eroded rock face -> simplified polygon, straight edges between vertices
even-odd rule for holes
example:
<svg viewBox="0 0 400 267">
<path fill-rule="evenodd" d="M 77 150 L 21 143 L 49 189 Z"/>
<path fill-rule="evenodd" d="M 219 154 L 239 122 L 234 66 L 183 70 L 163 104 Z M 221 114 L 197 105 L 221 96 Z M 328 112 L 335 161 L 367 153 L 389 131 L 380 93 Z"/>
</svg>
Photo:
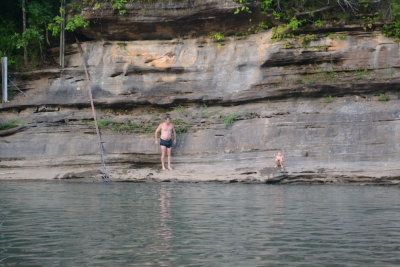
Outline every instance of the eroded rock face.
<svg viewBox="0 0 400 267">
<path fill-rule="evenodd" d="M 378 34 L 371 37 L 361 33 L 352 32 L 345 40 L 333 39 L 322 36 L 305 46 L 294 41 L 288 48 L 287 41 L 275 42 L 271 41 L 271 32 L 265 32 L 242 39 L 230 38 L 223 43 L 216 43 L 209 39 L 191 39 L 167 41 L 101 42 L 96 41 L 83 43 L 83 46 L 89 67 L 94 95 L 98 104 L 103 105 L 128 106 L 147 105 L 160 106 L 177 105 L 183 103 L 230 104 L 297 97 L 312 97 L 339 96 L 350 94 L 376 94 L 398 90 L 398 68 L 400 61 L 398 44 Z M 23 86 L 27 89 L 34 88 L 29 98 L 23 98 L 2 106 L 28 105 L 53 104 L 87 106 L 85 87 L 85 78 L 82 66 L 82 60 L 75 45 L 71 45 L 67 58 L 67 67 L 62 73 L 49 70 L 25 75 L 28 80 Z"/>
<path fill-rule="evenodd" d="M 229 38 L 220 44 L 206 38 L 144 41 L 91 41 L 83 44 L 89 67 L 96 104 L 100 118 L 112 120 L 114 126 L 122 125 L 131 119 L 137 127 L 126 132 L 110 127 L 102 128 L 109 165 L 118 178 L 136 180 L 207 180 L 275 183 L 298 182 L 348 182 L 399 183 L 399 166 L 400 116 L 399 101 L 399 45 L 377 33 L 371 34 L 349 30 L 346 39 L 329 38 L 321 35 L 307 45 L 295 40 L 271 41 L 271 32 L 264 32 L 244 38 Z M 0 165 L 5 177 L 24 178 L 29 170 L 33 178 L 57 178 L 80 177 L 98 167 L 97 141 L 92 124 L 83 69 L 76 46 L 70 46 L 67 58 L 67 68 L 62 72 L 50 70 L 22 74 L 20 87 L 26 90 L 27 96 L 20 96 L 1 106 L 2 120 L 18 119 L 26 122 L 26 130 L 0 140 Z M 159 147 L 153 144 L 152 132 L 167 112 L 187 127 L 187 133 L 179 135 L 174 161 L 177 171 L 166 174 L 157 172 Z M 277 150 L 283 150 L 287 159 L 285 172 L 277 171 L 273 168 L 273 157 Z M 230 115 L 235 115 L 235 121 L 231 124 L 225 119 Z"/>
<path fill-rule="evenodd" d="M 239 4 L 232 0 L 175 0 L 167 1 L 163 0 L 150 3 L 131 2 L 126 5 L 124 11 L 125 15 L 119 15 L 117 11 L 112 9 L 111 4 L 105 4 L 100 7 L 89 7 L 84 9 L 82 13 L 85 19 L 89 21 L 92 26 L 80 32 L 87 37 L 98 40 L 140 40 L 169 39 L 187 37 L 195 37 L 207 35 L 213 32 L 222 32 L 226 34 L 234 34 L 247 31 L 250 26 L 255 25 L 260 21 L 261 17 L 256 11 L 252 15 L 252 20 L 249 21 L 250 15 L 245 13 L 234 15 L 233 14 Z"/>
<path fill-rule="evenodd" d="M 224 181 L 281 183 L 292 182 L 320 182 L 398 183 L 398 174 L 399 124 L 400 112 L 397 106 L 399 101 L 395 99 L 388 102 L 379 101 L 375 98 L 367 99 L 356 96 L 338 97 L 328 103 L 323 97 L 313 100 L 292 99 L 270 102 L 252 103 L 229 107 L 188 107 L 183 110 L 169 111 L 173 117 L 191 123 L 188 133 L 179 135 L 177 145 L 174 149 L 174 166 L 177 170 L 168 174 L 158 172 L 159 147 L 153 144 L 153 134 L 133 134 L 129 132 L 116 132 L 109 128 L 102 131 L 109 165 L 116 179 L 141 180 L 147 181 L 151 172 L 151 180 Z M 98 155 L 97 139 L 91 122 L 85 120 L 90 119 L 90 110 L 61 108 L 61 111 L 33 113 L 29 108 L 17 117 L 29 122 L 25 131 L 4 138 L 0 141 L 2 158 L 1 165 L 3 173 L 14 173 L 9 176 L 22 178 L 27 175 L 28 169 L 31 178 L 51 178 L 82 177 L 81 173 L 97 169 L 99 160 Z M 102 118 L 111 119 L 116 123 L 131 120 L 141 125 L 148 120 L 161 121 L 162 110 L 140 108 L 131 110 L 115 112 L 99 109 L 99 114 Z M 279 150 L 283 150 L 287 160 L 285 173 L 273 168 L 274 153 Z M 225 125 L 222 117 L 238 113 L 238 119 L 231 125 Z M 247 180 L 249 176 L 253 177 L 251 181 Z"/>
</svg>

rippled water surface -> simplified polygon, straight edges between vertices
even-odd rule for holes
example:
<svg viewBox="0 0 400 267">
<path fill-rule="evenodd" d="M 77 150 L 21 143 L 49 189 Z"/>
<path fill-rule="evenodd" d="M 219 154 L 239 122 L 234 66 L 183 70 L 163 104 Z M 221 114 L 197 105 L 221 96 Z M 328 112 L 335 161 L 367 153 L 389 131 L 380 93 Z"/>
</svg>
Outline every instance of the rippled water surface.
<svg viewBox="0 0 400 267">
<path fill-rule="evenodd" d="M 290 186 L 203 184 L 142 184 L 122 183 L 98 184 L 43 182 L 0 182 L 0 266 L 201 266 L 400 266 L 400 187 L 348 186 Z"/>
</svg>

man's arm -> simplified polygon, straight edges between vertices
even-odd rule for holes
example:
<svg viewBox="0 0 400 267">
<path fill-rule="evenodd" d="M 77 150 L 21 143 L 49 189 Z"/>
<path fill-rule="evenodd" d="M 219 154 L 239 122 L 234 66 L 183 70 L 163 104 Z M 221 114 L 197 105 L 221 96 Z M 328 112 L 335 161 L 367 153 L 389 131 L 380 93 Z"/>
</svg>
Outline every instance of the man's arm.
<svg viewBox="0 0 400 267">
<path fill-rule="evenodd" d="M 173 139 L 173 143 L 176 144 L 176 135 L 177 137 L 174 125 L 172 129 L 173 131 L 173 137 L 174 135 Z"/>
<path fill-rule="evenodd" d="M 158 144 L 158 132 L 160 132 L 161 128 L 161 123 L 157 128 L 154 135 L 155 144 Z"/>
</svg>

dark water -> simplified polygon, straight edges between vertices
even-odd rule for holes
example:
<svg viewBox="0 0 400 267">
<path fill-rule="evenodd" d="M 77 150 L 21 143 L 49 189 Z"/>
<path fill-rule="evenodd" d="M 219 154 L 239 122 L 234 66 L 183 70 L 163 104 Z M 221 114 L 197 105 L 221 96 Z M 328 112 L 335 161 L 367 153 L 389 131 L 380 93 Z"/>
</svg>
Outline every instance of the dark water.
<svg viewBox="0 0 400 267">
<path fill-rule="evenodd" d="M 0 266 L 230 266 L 400 266 L 400 187 L 348 186 L 286 186 L 202 184 L 129 184 L 125 183 L 93 184 L 30 182 L 0 182 Z"/>
</svg>

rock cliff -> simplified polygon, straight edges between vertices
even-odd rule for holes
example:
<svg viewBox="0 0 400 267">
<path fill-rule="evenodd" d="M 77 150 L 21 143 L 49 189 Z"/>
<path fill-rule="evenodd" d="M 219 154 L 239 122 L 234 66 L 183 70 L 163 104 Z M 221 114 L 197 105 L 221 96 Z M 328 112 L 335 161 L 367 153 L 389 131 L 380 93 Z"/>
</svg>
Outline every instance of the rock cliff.
<svg viewBox="0 0 400 267">
<path fill-rule="evenodd" d="M 105 4 L 99 7 L 88 7 L 84 9 L 82 13 L 85 19 L 91 23 L 91 27 L 84 29 L 83 34 L 88 38 L 99 40 L 147 40 L 156 39 L 160 40 L 188 37 L 195 37 L 207 35 L 213 32 L 223 32 L 227 34 L 234 34 L 240 32 L 246 31 L 250 26 L 255 25 L 262 19 L 258 12 L 254 12 L 252 15 L 244 13 L 232 15 L 239 4 L 231 0 L 188 0 L 184 1 L 174 0 L 162 0 L 164 1 L 140 2 L 141 1 L 129 2 L 124 9 L 125 15 L 118 15 L 118 11 L 112 9 L 110 4 Z M 253 9 L 257 10 L 256 5 Z"/>
<path fill-rule="evenodd" d="M 235 29 L 237 21 L 230 18 L 236 6 L 233 1 L 210 1 L 183 1 L 179 4 L 151 5 L 145 11 L 134 5 L 128 8 L 128 17 L 118 16 L 106 9 L 101 14 L 95 10 L 85 10 L 86 17 L 98 21 L 82 33 L 92 40 L 82 43 L 88 64 L 98 114 L 101 120 L 107 158 L 114 180 L 141 181 L 201 181 L 287 183 L 363 183 L 398 184 L 400 180 L 399 152 L 400 128 L 399 88 L 400 46 L 377 32 L 366 32 L 358 27 L 348 26 L 333 34 L 313 33 L 311 40 L 303 41 L 310 35 L 306 32 L 298 38 L 273 41 L 269 30 L 243 37 L 227 37 L 222 41 L 214 41 L 207 33 L 214 31 L 228 32 Z M 97 142 L 87 96 L 87 86 L 78 49 L 75 44 L 69 44 L 67 54 L 67 66 L 62 72 L 56 68 L 16 74 L 18 86 L 26 93 L 15 96 L 12 101 L 0 105 L 1 121 L 18 120 L 24 122 L 25 128 L 16 134 L 0 138 L 0 179 L 52 179 L 92 177 L 97 175 L 99 163 Z M 179 131 L 178 142 L 173 154 L 174 171 L 162 173 L 159 169 L 159 147 L 153 144 L 153 131 L 167 113 L 172 116 Z M 287 161 L 284 171 L 273 168 L 273 156 L 279 150 L 283 150 Z"/>
</svg>

